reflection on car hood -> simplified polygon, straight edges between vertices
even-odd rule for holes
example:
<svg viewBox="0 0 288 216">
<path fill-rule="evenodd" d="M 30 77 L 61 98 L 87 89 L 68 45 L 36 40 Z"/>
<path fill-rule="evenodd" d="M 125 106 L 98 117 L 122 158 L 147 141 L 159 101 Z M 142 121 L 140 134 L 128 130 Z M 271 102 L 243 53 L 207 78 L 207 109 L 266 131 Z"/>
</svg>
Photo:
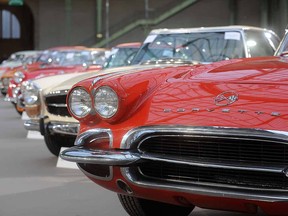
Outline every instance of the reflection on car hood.
<svg viewBox="0 0 288 216">
<path fill-rule="evenodd" d="M 245 83 L 281 83 L 286 84 L 288 80 L 288 72 L 287 74 L 288 66 L 288 59 L 273 57 L 263 57 L 261 58 L 239 59 L 228 61 L 219 62 L 209 65 L 202 65 L 194 70 L 190 72 L 187 78 L 195 80 L 204 81 L 224 82 L 226 83 L 230 82 Z"/>
</svg>

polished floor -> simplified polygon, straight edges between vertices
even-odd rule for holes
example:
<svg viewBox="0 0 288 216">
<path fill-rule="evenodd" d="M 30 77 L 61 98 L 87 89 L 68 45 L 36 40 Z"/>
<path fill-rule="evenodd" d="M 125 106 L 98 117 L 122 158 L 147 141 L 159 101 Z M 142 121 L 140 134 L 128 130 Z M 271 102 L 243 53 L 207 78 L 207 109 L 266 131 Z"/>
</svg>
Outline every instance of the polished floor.
<svg viewBox="0 0 288 216">
<path fill-rule="evenodd" d="M 11 104 L 3 101 L 3 97 L 0 95 L 0 216 L 127 216 L 126 212 L 122 208 L 115 194 L 98 186 L 86 178 L 78 169 L 56 168 L 57 159 L 49 153 L 45 146 L 44 141 L 40 139 L 27 139 L 27 132 L 24 128 L 21 118 L 16 112 Z M 196 208 L 190 216 L 248 216 L 245 214 L 207 210 Z"/>
</svg>

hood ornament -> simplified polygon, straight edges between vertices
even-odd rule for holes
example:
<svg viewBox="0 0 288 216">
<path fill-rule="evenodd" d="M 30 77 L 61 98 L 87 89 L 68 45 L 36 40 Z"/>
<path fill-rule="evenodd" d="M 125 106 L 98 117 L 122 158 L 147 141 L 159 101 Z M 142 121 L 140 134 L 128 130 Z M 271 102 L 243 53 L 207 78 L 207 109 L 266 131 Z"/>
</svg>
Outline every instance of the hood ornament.
<svg viewBox="0 0 288 216">
<path fill-rule="evenodd" d="M 220 106 L 226 106 L 231 104 L 237 101 L 238 99 L 238 94 L 234 91 L 226 91 L 216 96 L 214 100 L 215 105 Z"/>
</svg>

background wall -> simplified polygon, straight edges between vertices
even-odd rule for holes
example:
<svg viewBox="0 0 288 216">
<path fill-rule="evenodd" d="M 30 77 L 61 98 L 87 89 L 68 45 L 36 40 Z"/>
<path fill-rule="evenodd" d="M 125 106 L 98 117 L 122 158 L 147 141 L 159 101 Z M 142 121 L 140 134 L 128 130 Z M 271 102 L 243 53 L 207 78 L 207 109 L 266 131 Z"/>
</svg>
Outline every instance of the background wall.
<svg viewBox="0 0 288 216">
<path fill-rule="evenodd" d="M 153 19 L 174 6 L 186 0 L 174 0 L 25 0 L 25 4 L 30 8 L 34 17 L 34 49 L 44 49 L 55 46 L 64 45 L 82 45 L 93 46 L 99 42 L 109 34 L 109 36 L 136 20 L 147 18 Z M 268 28 L 273 30 L 281 37 L 288 22 L 287 15 L 288 8 L 286 0 L 198 0 L 194 4 L 175 15 L 157 25 L 151 26 L 140 26 L 104 46 L 112 46 L 119 43 L 134 41 L 142 41 L 150 30 L 154 28 L 177 28 L 186 27 L 217 26 L 234 24 L 241 25 L 249 25 Z M 95 36 L 100 33 L 102 34 L 102 39 Z M 109 3 L 109 12 L 107 10 L 106 3 Z M 145 12 L 145 7 L 150 6 Z M 98 15 L 100 12 L 100 20 Z"/>
</svg>

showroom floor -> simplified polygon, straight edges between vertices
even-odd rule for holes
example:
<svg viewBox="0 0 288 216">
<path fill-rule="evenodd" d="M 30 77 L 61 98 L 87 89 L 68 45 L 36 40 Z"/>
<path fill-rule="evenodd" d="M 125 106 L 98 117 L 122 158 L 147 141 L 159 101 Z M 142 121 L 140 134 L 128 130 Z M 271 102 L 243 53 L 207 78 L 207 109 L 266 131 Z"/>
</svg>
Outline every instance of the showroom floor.
<svg viewBox="0 0 288 216">
<path fill-rule="evenodd" d="M 123 216 L 127 215 L 121 206 L 115 194 L 98 186 L 83 176 L 81 172 L 76 169 L 56 168 L 57 159 L 49 153 L 45 146 L 44 141 L 40 139 L 26 139 L 27 133 L 23 126 L 23 122 L 10 103 L 3 102 L 3 97 L 0 95 L 0 197 L 0 216 L 87 216 Z M 196 208 L 190 216 L 245 216 L 245 214 L 205 210 Z"/>
</svg>

